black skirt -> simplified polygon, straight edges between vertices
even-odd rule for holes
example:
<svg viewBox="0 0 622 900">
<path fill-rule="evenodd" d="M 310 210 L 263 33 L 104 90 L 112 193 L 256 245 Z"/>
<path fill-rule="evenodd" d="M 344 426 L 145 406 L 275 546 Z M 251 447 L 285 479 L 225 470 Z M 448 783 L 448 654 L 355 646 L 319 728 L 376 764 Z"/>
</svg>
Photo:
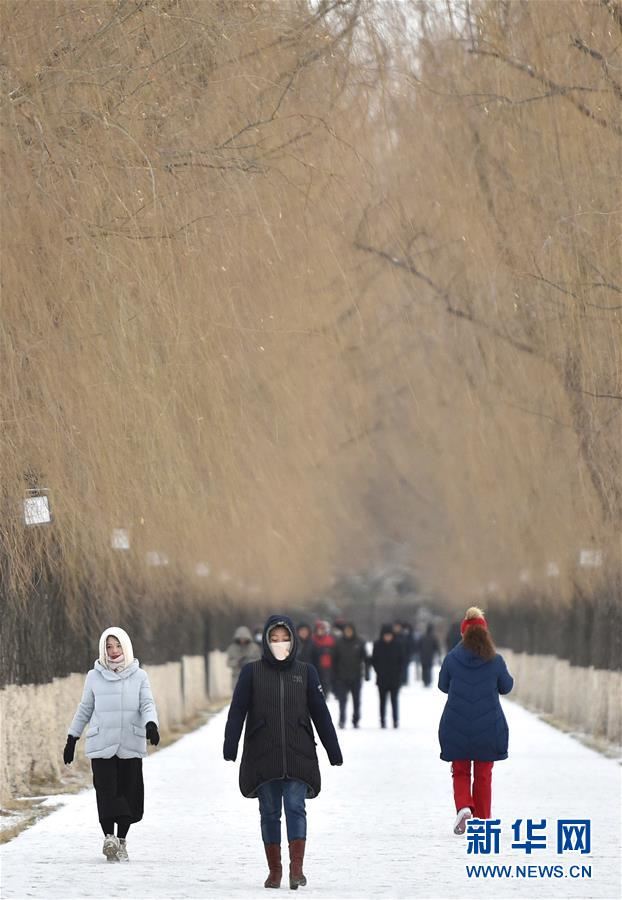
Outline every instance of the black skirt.
<svg viewBox="0 0 622 900">
<path fill-rule="evenodd" d="M 91 760 L 94 786 L 96 793 L 99 820 L 113 819 L 117 821 L 121 818 L 129 818 L 131 823 L 139 822 L 143 818 L 144 804 L 144 788 L 142 770 L 142 758 L 123 759 L 115 756 L 109 759 L 97 758 Z"/>
</svg>

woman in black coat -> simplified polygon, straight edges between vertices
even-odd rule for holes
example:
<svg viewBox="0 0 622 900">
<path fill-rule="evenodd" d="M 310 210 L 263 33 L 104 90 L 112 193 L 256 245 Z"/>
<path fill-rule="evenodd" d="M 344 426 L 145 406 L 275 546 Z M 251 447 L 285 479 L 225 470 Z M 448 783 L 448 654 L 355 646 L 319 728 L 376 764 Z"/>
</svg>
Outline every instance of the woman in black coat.
<svg viewBox="0 0 622 900">
<path fill-rule="evenodd" d="M 395 638 L 392 626 L 388 624 L 384 624 L 381 629 L 380 638 L 374 643 L 371 663 L 376 672 L 379 695 L 381 729 L 386 727 L 386 707 L 387 697 L 390 696 L 392 709 L 394 727 L 397 728 L 399 724 L 398 696 L 401 685 L 405 660 L 403 647 Z"/>
<path fill-rule="evenodd" d="M 225 760 L 235 761 L 243 725 L 246 719 L 243 750 L 239 778 L 240 790 L 245 797 L 258 797 L 262 836 L 270 871 L 264 887 L 279 888 L 282 876 L 281 851 L 281 810 L 284 805 L 289 845 L 290 863 L 289 885 L 292 890 L 307 883 L 302 870 L 306 837 L 305 798 L 315 798 L 320 791 L 321 782 L 312 722 L 327 752 L 331 765 L 341 765 L 343 761 L 337 737 L 325 700 L 316 668 L 296 658 L 297 634 L 292 621 L 286 616 L 272 615 L 264 626 L 261 659 L 247 664 L 242 670 L 234 692 L 226 725 L 223 752 Z"/>
</svg>

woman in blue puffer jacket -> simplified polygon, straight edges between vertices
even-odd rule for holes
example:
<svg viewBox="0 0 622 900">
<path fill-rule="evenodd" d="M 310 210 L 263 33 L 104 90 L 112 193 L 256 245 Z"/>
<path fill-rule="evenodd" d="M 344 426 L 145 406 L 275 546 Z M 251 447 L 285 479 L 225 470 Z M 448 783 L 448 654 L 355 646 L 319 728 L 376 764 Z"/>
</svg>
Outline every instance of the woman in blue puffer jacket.
<svg viewBox="0 0 622 900">
<path fill-rule="evenodd" d="M 87 675 L 81 700 L 70 726 L 63 756 L 66 765 L 73 761 L 76 743 L 87 725 L 85 754 L 91 761 L 100 824 L 104 833 L 103 853 L 109 861 L 128 861 L 126 839 L 130 826 L 142 819 L 144 802 L 142 759 L 147 756 L 147 738 L 154 745 L 159 744 L 158 717 L 148 677 L 134 657 L 131 640 L 123 629 L 111 626 L 102 633 L 99 644 L 99 658 Z"/>
<path fill-rule="evenodd" d="M 497 654 L 482 611 L 474 606 L 467 610 L 461 626 L 462 641 L 445 656 L 439 675 L 438 688 L 449 695 L 439 724 L 439 739 L 441 747 L 441 759 L 452 762 L 454 797 L 457 814 L 454 823 L 454 833 L 464 834 L 468 818 L 488 819 L 491 815 L 491 782 L 493 763 L 508 757 L 508 728 L 498 695 L 510 693 L 514 682 L 501 655 Z M 471 766 L 473 762 L 473 784 L 471 784 Z"/>
</svg>

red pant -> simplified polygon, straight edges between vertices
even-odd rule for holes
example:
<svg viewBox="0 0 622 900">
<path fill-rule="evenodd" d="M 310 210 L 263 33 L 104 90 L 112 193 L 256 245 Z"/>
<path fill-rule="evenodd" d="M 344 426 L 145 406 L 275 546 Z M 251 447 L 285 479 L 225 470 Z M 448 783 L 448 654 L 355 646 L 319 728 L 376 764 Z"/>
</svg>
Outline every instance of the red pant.
<svg viewBox="0 0 622 900">
<path fill-rule="evenodd" d="M 487 819 L 491 817 L 491 789 L 492 771 L 494 763 L 490 761 L 473 761 L 473 786 L 471 790 L 471 760 L 461 760 L 452 762 L 453 787 L 456 811 L 466 807 L 470 808 L 475 818 Z"/>
</svg>

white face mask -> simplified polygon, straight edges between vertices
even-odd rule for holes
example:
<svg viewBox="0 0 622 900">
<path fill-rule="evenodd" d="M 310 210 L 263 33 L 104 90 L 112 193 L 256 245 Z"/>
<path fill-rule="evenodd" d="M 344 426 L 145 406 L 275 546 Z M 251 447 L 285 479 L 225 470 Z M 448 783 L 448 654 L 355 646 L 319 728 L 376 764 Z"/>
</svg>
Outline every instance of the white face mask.
<svg viewBox="0 0 622 900">
<path fill-rule="evenodd" d="M 282 642 L 270 642 L 270 649 L 274 656 L 278 660 L 284 660 L 289 656 L 291 648 L 291 641 L 284 641 Z"/>
</svg>

